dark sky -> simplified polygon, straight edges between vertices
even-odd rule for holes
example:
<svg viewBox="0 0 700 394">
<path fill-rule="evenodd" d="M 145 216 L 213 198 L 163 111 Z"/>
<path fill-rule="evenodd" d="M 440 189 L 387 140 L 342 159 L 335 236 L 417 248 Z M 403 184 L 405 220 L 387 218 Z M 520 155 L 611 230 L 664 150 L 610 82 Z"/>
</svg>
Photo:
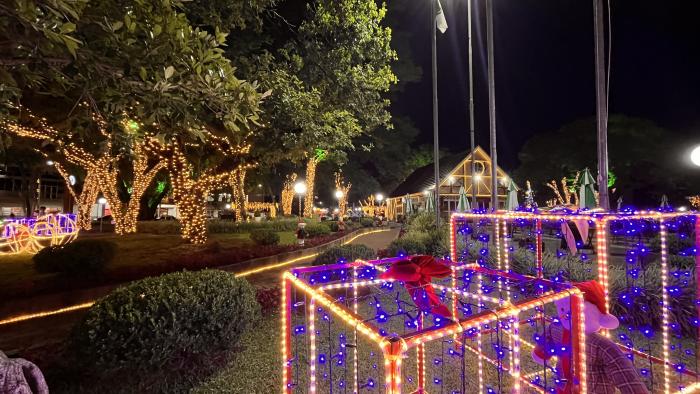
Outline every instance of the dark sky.
<svg viewBox="0 0 700 394">
<path fill-rule="evenodd" d="M 592 0 L 494 0 L 496 93 L 499 163 L 508 170 L 518 166 L 517 153 L 525 141 L 535 133 L 555 130 L 572 120 L 595 115 L 593 24 Z M 663 127 L 683 133 L 694 143 L 700 143 L 700 0 L 612 0 L 612 59 L 610 112 L 650 119 Z M 449 27 L 446 34 L 438 34 L 440 129 L 441 147 L 454 152 L 468 148 L 467 100 L 468 96 L 466 0 L 442 0 Z M 402 11 L 402 19 L 410 21 L 395 28 L 408 29 L 413 33 L 411 45 L 415 62 L 423 68 L 422 82 L 407 85 L 405 90 L 394 102 L 393 113 L 409 115 L 421 131 L 419 143 L 432 143 L 430 36 L 431 20 L 428 0 L 412 0 L 409 9 Z M 474 0 L 476 5 L 474 25 L 474 55 L 477 144 L 488 146 L 488 109 L 486 83 L 485 30 L 484 0 Z"/>
</svg>

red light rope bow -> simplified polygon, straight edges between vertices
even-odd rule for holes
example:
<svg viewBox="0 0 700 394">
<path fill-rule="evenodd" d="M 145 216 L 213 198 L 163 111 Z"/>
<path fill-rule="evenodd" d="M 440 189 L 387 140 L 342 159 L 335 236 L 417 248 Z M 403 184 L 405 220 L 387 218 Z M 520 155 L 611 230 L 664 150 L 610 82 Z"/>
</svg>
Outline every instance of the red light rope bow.
<svg viewBox="0 0 700 394">
<path fill-rule="evenodd" d="M 438 278 L 445 278 L 451 274 L 451 270 L 449 266 L 431 256 L 421 255 L 416 255 L 407 260 L 402 260 L 395 263 L 386 271 L 379 276 L 380 279 L 392 279 L 405 282 L 405 286 L 417 307 L 424 312 L 430 312 L 447 318 L 451 318 L 451 313 L 447 307 L 443 304 L 435 293 L 431 283 L 433 277 Z"/>
</svg>

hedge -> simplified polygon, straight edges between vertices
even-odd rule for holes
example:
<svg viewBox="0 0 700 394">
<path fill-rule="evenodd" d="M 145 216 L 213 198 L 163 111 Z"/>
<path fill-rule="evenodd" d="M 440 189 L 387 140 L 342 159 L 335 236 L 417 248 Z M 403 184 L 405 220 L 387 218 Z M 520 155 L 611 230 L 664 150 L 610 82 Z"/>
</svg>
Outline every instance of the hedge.
<svg viewBox="0 0 700 394">
<path fill-rule="evenodd" d="M 229 273 L 212 270 L 204 270 L 197 272 L 181 272 L 143 279 L 119 288 L 93 305 L 71 335 L 68 348 L 82 370 L 102 376 L 118 371 L 141 374 L 163 369 L 172 369 L 179 365 L 200 365 L 207 362 L 207 356 L 233 349 L 244 331 L 253 325 L 258 318 L 260 309 L 252 286 L 244 279 L 238 279 Z"/>
<path fill-rule="evenodd" d="M 335 264 L 342 258 L 349 262 L 357 260 L 357 259 L 368 260 L 372 259 L 376 257 L 376 252 L 371 248 L 363 244 L 357 244 L 353 245 L 345 245 L 332 247 L 325 251 L 315 258 L 312 264 L 317 265 Z"/>
<path fill-rule="evenodd" d="M 115 243 L 106 240 L 90 239 L 85 240 L 78 240 L 74 242 L 63 245 L 46 247 L 33 256 L 33 260 L 35 268 L 38 272 L 47 273 L 58 273 L 74 275 L 86 274 L 91 275 L 102 272 L 105 266 L 113 260 L 117 248 Z"/>
</svg>

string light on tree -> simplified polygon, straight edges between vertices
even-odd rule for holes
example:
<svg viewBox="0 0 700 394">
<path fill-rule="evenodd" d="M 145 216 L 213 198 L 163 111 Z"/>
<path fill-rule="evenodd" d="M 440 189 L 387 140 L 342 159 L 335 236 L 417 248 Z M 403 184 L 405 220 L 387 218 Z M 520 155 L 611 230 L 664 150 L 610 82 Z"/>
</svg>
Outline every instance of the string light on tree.
<svg viewBox="0 0 700 394">
<path fill-rule="evenodd" d="M 313 215 L 314 191 L 315 178 L 317 165 L 327 157 L 327 151 L 322 149 L 314 149 L 314 155 L 308 159 L 306 171 L 306 193 L 310 196 L 306 198 L 305 203 L 303 216 L 311 218 Z"/>
<path fill-rule="evenodd" d="M 287 175 L 282 189 L 281 198 L 283 215 L 287 216 L 291 216 L 292 212 L 292 205 L 295 192 L 294 191 L 294 185 L 297 178 L 297 174 L 294 173 Z"/>
<path fill-rule="evenodd" d="M 347 203 L 349 195 L 352 185 L 350 182 L 344 183 L 341 171 L 335 173 L 335 188 L 336 186 L 335 196 L 338 200 L 339 208 L 339 213 L 340 217 L 345 216 L 347 211 Z"/>
</svg>

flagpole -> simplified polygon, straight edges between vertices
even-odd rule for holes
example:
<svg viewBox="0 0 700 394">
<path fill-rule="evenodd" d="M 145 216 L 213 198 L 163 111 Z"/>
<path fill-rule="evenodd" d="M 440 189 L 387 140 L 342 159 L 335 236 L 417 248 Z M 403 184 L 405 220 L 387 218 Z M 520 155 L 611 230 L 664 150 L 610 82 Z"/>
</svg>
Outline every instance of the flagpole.
<svg viewBox="0 0 700 394">
<path fill-rule="evenodd" d="M 434 199 L 435 197 L 436 224 L 439 229 L 440 221 L 440 210 L 441 206 L 440 202 L 439 183 L 440 179 L 439 160 L 438 109 L 438 103 L 437 52 L 437 45 L 436 41 L 437 31 L 437 27 L 436 23 L 437 13 L 436 0 L 431 0 L 431 34 L 432 70 L 433 100 L 432 104 L 433 108 L 433 129 L 434 151 L 434 166 L 435 188 Z"/>
<path fill-rule="evenodd" d="M 472 209 L 477 208 L 477 185 L 474 178 L 475 172 L 475 159 L 474 155 L 475 147 L 475 129 L 474 112 L 473 65 L 472 23 L 472 0 L 467 0 L 468 22 L 468 49 L 469 99 L 469 116 L 470 138 L 471 158 L 470 162 L 471 172 L 472 194 Z"/>
<path fill-rule="evenodd" d="M 604 52 L 605 48 L 604 41 L 605 36 L 603 1 L 601 0 L 594 0 L 594 28 L 596 75 L 596 96 L 597 118 L 597 142 L 598 164 L 598 179 L 599 206 L 608 212 L 610 209 L 608 190 L 608 158 L 607 135 L 608 110 L 607 105 L 607 93 L 606 78 L 604 66 L 605 58 Z"/>
<path fill-rule="evenodd" d="M 496 126 L 495 91 L 494 62 L 494 45 L 493 22 L 493 0 L 486 0 L 487 36 L 488 68 L 488 88 L 489 110 L 491 161 L 491 210 L 498 210 L 498 200 L 497 191 L 498 186 L 497 167 L 498 169 L 497 161 Z"/>
</svg>

